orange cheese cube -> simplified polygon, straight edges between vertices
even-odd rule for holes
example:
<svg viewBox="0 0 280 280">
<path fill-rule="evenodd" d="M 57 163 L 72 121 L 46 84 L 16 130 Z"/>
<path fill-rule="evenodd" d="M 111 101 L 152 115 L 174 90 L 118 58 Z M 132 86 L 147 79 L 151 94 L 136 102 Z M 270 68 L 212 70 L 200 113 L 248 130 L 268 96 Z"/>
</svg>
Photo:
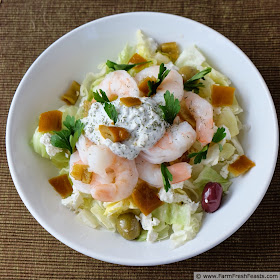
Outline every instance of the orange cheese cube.
<svg viewBox="0 0 280 280">
<path fill-rule="evenodd" d="M 153 77 L 148 77 L 144 79 L 139 83 L 138 87 L 140 91 L 145 95 L 143 96 L 148 96 L 149 91 L 148 82 L 149 81 L 151 81 L 156 82 L 157 80 L 157 78 L 156 78 L 152 76 Z"/>
<path fill-rule="evenodd" d="M 174 62 L 178 59 L 179 55 L 179 50 L 176 42 L 168 42 L 160 45 L 160 49 L 163 53 L 167 54 L 172 61 L 173 62 Z"/>
<path fill-rule="evenodd" d="M 135 53 L 130 59 L 128 63 L 135 64 L 145 62 L 147 62 L 147 60 L 137 53 Z M 139 66 L 141 66 L 140 64 Z"/>
<path fill-rule="evenodd" d="M 63 198 L 65 198 L 71 195 L 73 191 L 73 189 L 68 177 L 67 174 L 63 174 L 65 175 L 62 175 L 49 179 L 49 182 L 54 188 L 61 196 Z"/>
<path fill-rule="evenodd" d="M 236 161 L 229 165 L 228 169 L 230 173 L 237 177 L 237 176 L 241 175 L 241 174 L 246 172 L 251 168 L 255 166 L 255 163 L 249 159 L 244 155 L 241 155 Z"/>
<path fill-rule="evenodd" d="M 233 103 L 234 98 L 234 94 L 235 88 L 226 86 L 222 86 L 214 85 L 212 87 L 212 91 L 211 95 L 212 99 L 212 105 L 215 107 L 227 106 L 231 106 Z"/>
<path fill-rule="evenodd" d="M 128 107 L 138 106 L 142 104 L 141 100 L 139 98 L 135 97 L 124 97 L 120 98 L 121 105 L 122 104 Z"/>
<path fill-rule="evenodd" d="M 155 188 L 149 186 L 147 182 L 140 180 L 139 180 L 132 194 L 132 198 L 134 202 L 135 205 L 140 209 L 143 214 L 147 216 L 148 215 L 154 210 L 163 204 L 163 202 L 159 199 L 158 194 L 158 190 Z"/>
<path fill-rule="evenodd" d="M 40 132 L 59 131 L 62 129 L 62 112 L 58 110 L 52 110 L 54 111 L 50 111 L 42 113 L 39 118 L 39 124 L 38 131 Z"/>
<path fill-rule="evenodd" d="M 71 85 L 68 89 L 66 93 L 65 93 L 61 96 L 61 100 L 62 100 L 68 104 L 69 105 L 74 105 L 76 102 L 79 96 L 80 90 L 80 84 L 75 81 L 73 81 Z"/>
</svg>

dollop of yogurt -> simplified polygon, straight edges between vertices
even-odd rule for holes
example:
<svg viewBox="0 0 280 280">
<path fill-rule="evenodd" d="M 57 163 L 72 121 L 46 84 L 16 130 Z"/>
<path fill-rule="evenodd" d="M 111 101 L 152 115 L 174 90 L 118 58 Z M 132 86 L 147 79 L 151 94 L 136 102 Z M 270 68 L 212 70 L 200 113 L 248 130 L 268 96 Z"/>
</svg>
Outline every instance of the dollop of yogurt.
<svg viewBox="0 0 280 280">
<path fill-rule="evenodd" d="M 146 97 L 142 97 L 141 100 L 142 104 L 138 106 L 128 107 L 122 104 L 119 99 L 111 102 L 115 107 L 118 113 L 118 118 L 116 124 L 114 125 L 112 120 L 108 116 L 104 109 L 104 105 L 98 102 L 92 104 L 87 117 L 82 119 L 82 121 L 85 125 L 84 129 L 86 137 L 94 143 L 98 145 L 102 144 L 108 146 L 112 152 L 119 156 L 131 160 L 138 156 L 141 150 L 150 149 L 164 134 L 168 125 L 163 118 L 161 110 L 156 102 L 150 98 Z M 130 133 L 130 137 L 127 141 L 113 143 L 110 139 L 103 138 L 99 130 L 99 125 L 114 126 L 125 128 Z"/>
</svg>

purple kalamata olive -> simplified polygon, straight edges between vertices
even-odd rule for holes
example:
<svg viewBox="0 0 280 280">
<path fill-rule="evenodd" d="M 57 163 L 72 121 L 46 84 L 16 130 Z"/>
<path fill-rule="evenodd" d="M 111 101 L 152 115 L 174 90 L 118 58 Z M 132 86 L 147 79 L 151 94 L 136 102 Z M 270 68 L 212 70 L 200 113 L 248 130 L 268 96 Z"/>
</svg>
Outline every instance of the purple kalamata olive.
<svg viewBox="0 0 280 280">
<path fill-rule="evenodd" d="M 212 213 L 214 212 L 220 207 L 223 190 L 221 185 L 218 183 L 214 182 L 210 182 L 205 185 L 202 195 L 202 199 L 201 201 L 202 207 L 205 212 Z"/>
</svg>

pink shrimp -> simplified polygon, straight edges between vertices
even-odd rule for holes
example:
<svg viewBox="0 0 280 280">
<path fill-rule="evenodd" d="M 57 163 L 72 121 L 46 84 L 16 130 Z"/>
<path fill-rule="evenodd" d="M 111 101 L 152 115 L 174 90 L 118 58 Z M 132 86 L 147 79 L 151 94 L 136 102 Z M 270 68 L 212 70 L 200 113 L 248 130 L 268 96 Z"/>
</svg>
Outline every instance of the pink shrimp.
<svg viewBox="0 0 280 280">
<path fill-rule="evenodd" d="M 109 99 L 111 100 L 112 98 L 116 96 L 121 97 L 139 97 L 140 95 L 138 87 L 135 81 L 127 72 L 128 71 L 121 70 L 117 70 L 106 75 L 103 81 L 99 84 L 98 89 L 100 89 L 104 91 Z"/>
<path fill-rule="evenodd" d="M 139 156 L 135 159 L 137 170 L 138 170 L 139 178 L 145 181 L 151 185 L 157 187 L 161 187 L 163 186 L 163 182 L 161 170 L 160 165 L 153 164 L 144 160 L 141 156 Z M 191 165 L 185 162 L 180 162 L 182 163 L 177 163 L 172 165 L 168 167 L 169 172 L 170 171 L 173 176 L 173 180 L 171 183 L 173 184 L 185 181 L 191 177 L 192 167 Z"/>
<path fill-rule="evenodd" d="M 84 160 L 81 159 L 78 151 L 72 154 L 70 158 L 70 177 L 72 180 L 75 187 L 82 192 L 89 193 L 91 194 L 93 198 L 101 201 L 112 202 L 118 201 L 126 198 L 131 195 L 132 192 L 138 181 L 138 172 L 134 160 L 129 160 L 119 157 L 111 152 L 111 150 L 105 146 L 101 145 L 93 145 L 81 147 L 83 144 L 81 140 L 79 147 L 79 150 L 85 152 Z M 92 179 L 90 183 L 86 184 L 78 180 L 76 180 L 71 176 L 71 172 L 75 164 L 84 164 L 89 166 L 88 170 L 93 173 Z"/>
<path fill-rule="evenodd" d="M 182 123 L 172 125 L 167 131 L 161 139 L 151 148 L 142 152 L 141 153 L 142 158 L 154 164 L 159 164 L 165 162 L 169 162 L 175 160 L 180 157 L 192 146 L 196 139 L 196 132 L 188 122 L 180 122 Z"/>
<path fill-rule="evenodd" d="M 184 99 L 186 103 L 186 105 L 189 111 L 194 118 L 196 122 L 196 130 L 198 142 L 199 140 L 203 146 L 211 142 L 213 137 L 214 132 L 213 127 L 213 108 L 211 104 L 206 100 L 205 99 L 200 97 L 199 95 L 192 92 L 186 92 L 185 90 L 184 95 Z"/>
<path fill-rule="evenodd" d="M 164 98 L 164 94 L 168 89 L 170 93 L 173 93 L 174 97 L 181 101 L 183 97 L 183 81 L 182 77 L 177 71 L 173 70 L 172 69 L 163 81 L 159 86 L 156 93 L 152 98 L 158 103 L 163 105 L 165 102 Z M 146 68 L 135 75 L 135 79 L 138 85 L 146 78 L 149 77 L 153 77 L 157 78 L 159 73 L 159 66 L 152 66 L 147 68 Z"/>
<path fill-rule="evenodd" d="M 93 188 L 91 189 L 91 193 L 92 197 L 96 199 L 101 201 L 112 202 L 119 201 L 126 198 L 130 196 L 134 189 L 137 183 L 138 179 L 138 172 L 136 168 L 135 161 L 115 156 L 114 159 L 113 164 L 109 166 L 106 170 L 108 178 L 111 178 L 111 182 L 105 183 L 97 181 L 99 180 L 93 182 Z"/>
</svg>

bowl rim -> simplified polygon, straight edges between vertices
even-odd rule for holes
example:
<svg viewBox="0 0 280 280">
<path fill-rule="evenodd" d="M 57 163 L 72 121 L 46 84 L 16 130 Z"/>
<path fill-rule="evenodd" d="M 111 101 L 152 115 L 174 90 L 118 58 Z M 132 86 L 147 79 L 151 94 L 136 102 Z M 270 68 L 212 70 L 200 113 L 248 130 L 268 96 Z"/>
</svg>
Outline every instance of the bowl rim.
<svg viewBox="0 0 280 280">
<path fill-rule="evenodd" d="M 68 240 L 64 240 L 63 236 L 54 229 L 45 224 L 44 220 L 40 218 L 36 211 L 31 204 L 29 204 L 20 182 L 17 177 L 15 171 L 15 166 L 12 157 L 10 142 L 11 137 L 10 128 L 12 124 L 12 116 L 17 99 L 22 86 L 31 69 L 38 63 L 46 52 L 61 41 L 95 22 L 101 22 L 112 18 L 125 17 L 132 14 L 141 16 L 142 15 L 149 16 L 160 15 L 192 22 L 201 26 L 202 28 L 210 30 L 223 40 L 225 40 L 238 52 L 242 54 L 246 61 L 252 67 L 255 69 L 257 77 L 265 90 L 264 93 L 268 99 L 271 110 L 272 117 L 274 121 L 273 125 L 276 132 L 274 141 L 275 145 L 274 147 L 276 152 L 273 158 L 272 168 L 266 181 L 266 187 L 264 187 L 256 205 L 239 221 L 238 225 L 222 238 L 218 242 L 210 243 L 194 253 L 189 255 L 188 258 L 191 258 L 209 250 L 221 243 L 239 229 L 249 218 L 260 204 L 271 182 L 275 169 L 278 155 L 279 141 L 279 131 L 276 111 L 271 94 L 263 78 L 258 70 L 253 63 L 244 52 L 231 41 L 223 35 L 215 30 L 201 23 L 191 19 L 181 16 L 166 13 L 144 11 L 140 12 L 130 12 L 111 15 L 90 21 L 68 32 L 55 41 L 40 54 L 25 73 L 16 90 L 12 100 L 8 115 L 6 127 L 6 152 L 8 164 L 12 179 L 19 195 L 28 210 L 41 226 L 62 243 L 75 250 L 87 256 L 111 263 L 132 266 L 150 266 L 166 264 L 184 260 L 187 259 L 184 256 L 178 257 L 173 256 L 166 260 L 145 261 L 136 263 L 132 260 L 127 260 L 122 262 L 118 262 L 118 258 L 103 256 L 82 249 L 74 243 Z"/>
</svg>

